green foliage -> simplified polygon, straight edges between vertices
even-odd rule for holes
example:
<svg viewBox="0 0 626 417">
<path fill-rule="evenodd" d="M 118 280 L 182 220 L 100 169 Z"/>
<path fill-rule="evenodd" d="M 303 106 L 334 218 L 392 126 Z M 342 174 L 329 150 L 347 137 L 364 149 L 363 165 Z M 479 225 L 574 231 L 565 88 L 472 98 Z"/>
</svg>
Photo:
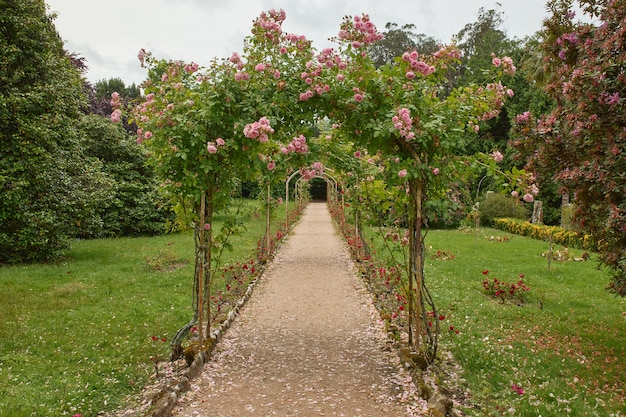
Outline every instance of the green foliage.
<svg viewBox="0 0 626 417">
<path fill-rule="evenodd" d="M 0 263 L 53 259 L 67 248 L 74 229 L 82 225 L 99 223 L 96 208 L 111 196 L 107 190 L 110 183 L 100 170 L 100 164 L 82 153 L 76 124 L 86 100 L 80 75 L 63 49 L 61 40 L 53 25 L 51 17 L 47 16 L 44 1 L 19 0 L 4 4 L 0 11 L 1 30 L 0 35 L 0 154 Z"/>
<path fill-rule="evenodd" d="M 117 92 L 125 98 L 131 100 L 140 98 L 141 94 L 140 90 L 134 83 L 127 87 L 121 78 L 113 78 L 111 79 L 97 81 L 94 87 L 94 92 L 97 99 L 103 99 L 110 100 L 112 93 Z"/>
<path fill-rule="evenodd" d="M 508 218 L 523 219 L 525 220 L 529 218 L 529 213 L 527 207 L 516 199 L 509 196 L 497 193 L 489 193 L 485 199 L 481 201 L 479 207 L 481 224 L 488 226 L 493 225 L 494 220 L 498 218 Z"/>
<path fill-rule="evenodd" d="M 609 289 L 622 296 L 626 294 L 626 178 L 623 174 L 626 170 L 626 147 L 625 75 L 623 69 L 626 62 L 626 49 L 624 45 L 624 19 L 626 15 L 626 2 L 622 0 L 580 1 L 555 0 L 548 3 L 553 16 L 545 22 L 540 48 L 543 54 L 543 69 L 548 75 L 544 89 L 557 104 L 551 112 L 541 116 L 525 112 L 516 119 L 516 146 L 529 160 L 529 167 L 556 182 L 567 192 L 574 195 L 576 224 L 597 242 L 602 263 L 608 267 L 611 275 Z M 574 20 L 573 5 L 577 3 L 590 19 Z M 596 20 L 602 24 L 590 23 L 586 20 Z"/>
<path fill-rule="evenodd" d="M 84 226 L 76 230 L 76 237 L 104 237 L 150 235 L 162 233 L 166 230 L 166 224 L 174 221 L 169 203 L 158 192 L 158 184 L 152 171 L 148 166 L 148 159 L 145 149 L 141 146 L 118 125 L 100 116 L 90 115 L 82 117 L 79 127 L 83 133 L 83 150 L 89 157 L 96 158 L 101 162 L 103 171 L 111 182 L 111 196 L 99 207 L 98 214 L 101 219 L 101 223 L 92 227 Z"/>
</svg>

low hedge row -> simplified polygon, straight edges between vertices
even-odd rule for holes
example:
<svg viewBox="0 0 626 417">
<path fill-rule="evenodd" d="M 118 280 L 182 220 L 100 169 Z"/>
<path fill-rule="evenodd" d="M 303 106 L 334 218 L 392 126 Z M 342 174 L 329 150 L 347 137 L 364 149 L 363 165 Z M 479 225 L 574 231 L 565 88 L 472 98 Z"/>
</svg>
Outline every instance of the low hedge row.
<svg viewBox="0 0 626 417">
<path fill-rule="evenodd" d="M 519 235 L 526 236 L 537 239 L 548 241 L 551 235 L 552 242 L 565 246 L 587 250 L 596 250 L 595 242 L 592 241 L 589 235 L 567 230 L 558 226 L 551 226 L 529 223 L 531 222 L 510 218 L 496 218 L 493 222 L 495 228 Z"/>
</svg>

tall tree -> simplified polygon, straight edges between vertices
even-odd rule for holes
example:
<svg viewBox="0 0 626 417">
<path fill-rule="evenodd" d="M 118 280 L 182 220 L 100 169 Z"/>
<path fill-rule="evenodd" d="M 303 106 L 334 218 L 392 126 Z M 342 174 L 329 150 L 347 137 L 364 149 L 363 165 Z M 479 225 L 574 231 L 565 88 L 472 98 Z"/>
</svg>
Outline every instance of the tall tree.
<svg viewBox="0 0 626 417">
<path fill-rule="evenodd" d="M 106 195 L 106 179 L 101 173 L 98 163 L 85 157 L 81 151 L 76 123 L 86 103 L 81 76 L 63 49 L 63 44 L 53 24 L 53 16 L 48 15 L 44 0 L 1 0 L 0 6 L 0 263 L 51 259 L 67 248 L 72 229 L 82 224 L 96 221 L 95 208 Z"/>
<path fill-rule="evenodd" d="M 542 46 L 547 73 L 552 74 L 545 89 L 557 104 L 553 111 L 541 117 L 539 121 L 530 113 L 524 113 L 517 118 L 518 131 L 521 137 L 516 144 L 531 157 L 529 164 L 534 170 L 552 173 L 554 181 L 562 185 L 564 191 L 573 194 L 576 211 L 575 218 L 580 227 L 597 243 L 601 261 L 611 272 L 610 289 L 621 296 L 626 295 L 626 155 L 626 113 L 624 105 L 626 94 L 626 26 L 626 0 L 579 0 L 578 4 L 594 24 L 574 21 L 573 0 L 554 0 L 548 3 L 553 16 L 545 22 Z"/>
<path fill-rule="evenodd" d="M 393 62 L 395 58 L 401 57 L 404 52 L 415 50 L 422 54 L 428 55 L 436 52 L 439 48 L 439 42 L 433 38 L 422 33 L 418 34 L 415 32 L 417 27 L 413 24 L 406 24 L 400 27 L 395 23 L 388 22 L 385 26 L 386 31 L 383 32 L 384 38 L 371 45 L 371 55 L 375 65 L 377 67 Z"/>
</svg>

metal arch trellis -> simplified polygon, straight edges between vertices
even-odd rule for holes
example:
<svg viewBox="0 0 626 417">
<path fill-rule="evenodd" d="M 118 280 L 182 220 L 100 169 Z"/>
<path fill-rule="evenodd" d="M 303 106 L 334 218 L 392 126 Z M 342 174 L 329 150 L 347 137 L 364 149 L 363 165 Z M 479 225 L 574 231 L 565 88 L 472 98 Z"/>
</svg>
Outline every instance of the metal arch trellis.
<svg viewBox="0 0 626 417">
<path fill-rule="evenodd" d="M 288 218 L 289 210 L 289 186 L 291 181 L 295 176 L 299 174 L 301 175 L 300 171 L 296 170 L 290 175 L 289 175 L 285 181 L 285 207 L 286 219 Z M 314 176 L 313 178 L 320 178 L 324 179 L 327 183 L 328 188 L 332 184 L 333 195 L 337 197 L 337 193 L 338 181 L 334 177 L 326 172 Z M 300 177 L 296 182 L 296 197 L 298 197 L 299 186 L 303 180 L 303 177 Z M 333 171 L 328 168 L 325 169 Z"/>
</svg>

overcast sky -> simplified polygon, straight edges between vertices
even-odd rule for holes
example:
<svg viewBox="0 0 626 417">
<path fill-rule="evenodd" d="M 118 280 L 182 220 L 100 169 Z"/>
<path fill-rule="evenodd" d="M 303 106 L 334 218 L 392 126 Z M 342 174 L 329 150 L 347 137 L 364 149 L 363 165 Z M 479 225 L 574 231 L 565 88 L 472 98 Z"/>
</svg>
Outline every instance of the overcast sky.
<svg viewBox="0 0 626 417">
<path fill-rule="evenodd" d="M 545 0 L 393 0 L 150 0 L 46 0 L 50 10 L 58 15 L 55 24 L 67 50 L 85 58 L 89 70 L 86 75 L 90 82 L 119 77 L 127 84 L 140 83 L 146 78 L 146 70 L 140 67 L 136 54 L 141 47 L 149 51 L 158 59 L 177 59 L 207 65 L 213 57 L 226 58 L 234 51 L 241 52 L 244 38 L 249 34 L 252 22 L 264 10 L 283 9 L 288 17 L 282 27 L 285 32 L 305 35 L 317 50 L 335 46 L 327 40 L 337 34 L 343 16 L 367 13 L 381 32 L 387 22 L 416 25 L 418 31 L 446 43 L 467 24 L 475 22 L 480 8 L 495 9 L 499 3 L 505 22 L 503 28 L 510 37 L 524 38 L 540 29 L 546 14 Z"/>
</svg>

